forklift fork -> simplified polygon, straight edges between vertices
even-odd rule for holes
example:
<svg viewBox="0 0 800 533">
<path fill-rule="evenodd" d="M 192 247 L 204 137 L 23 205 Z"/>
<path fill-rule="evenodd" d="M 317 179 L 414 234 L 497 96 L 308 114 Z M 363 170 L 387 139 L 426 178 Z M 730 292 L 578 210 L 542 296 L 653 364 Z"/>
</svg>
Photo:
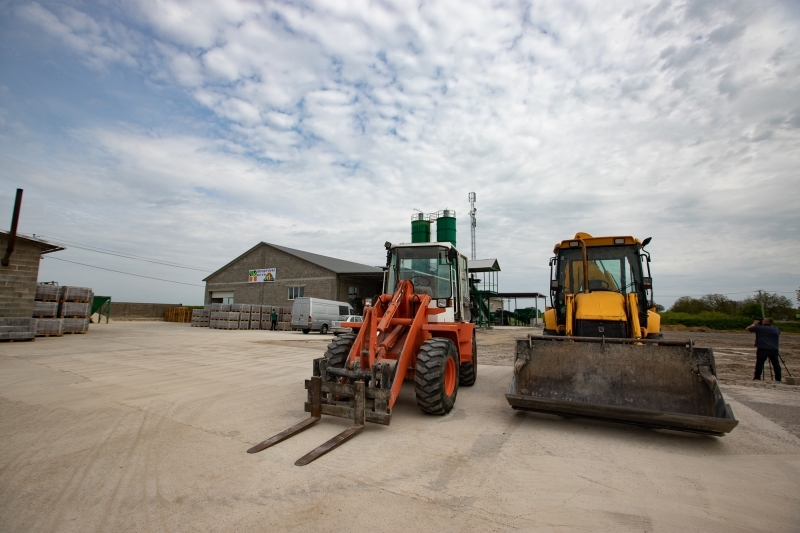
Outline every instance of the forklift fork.
<svg viewBox="0 0 800 533">
<path fill-rule="evenodd" d="M 357 380 L 353 385 L 354 393 L 353 402 L 354 425 L 316 448 L 296 461 L 294 465 L 301 466 L 306 465 L 339 446 L 363 430 L 365 425 L 365 383 Z M 288 439 L 310 427 L 320 420 L 322 415 L 321 387 L 322 377 L 315 376 L 310 379 L 309 395 L 310 399 L 310 417 L 303 421 L 248 449 L 246 453 L 257 453 L 278 443 Z"/>
</svg>

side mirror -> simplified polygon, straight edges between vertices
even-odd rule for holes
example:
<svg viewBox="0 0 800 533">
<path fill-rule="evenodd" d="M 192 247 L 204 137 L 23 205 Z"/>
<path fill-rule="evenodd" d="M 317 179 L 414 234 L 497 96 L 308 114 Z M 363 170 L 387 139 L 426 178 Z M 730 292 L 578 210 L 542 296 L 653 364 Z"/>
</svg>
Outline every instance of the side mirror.
<svg viewBox="0 0 800 533">
<path fill-rule="evenodd" d="M 645 247 L 651 242 L 652 238 L 653 237 L 646 237 L 642 242 L 642 243 L 641 247 L 643 248 Z"/>
<path fill-rule="evenodd" d="M 558 288 L 558 280 L 556 279 L 551 279 L 550 284 L 550 289 L 553 290 L 557 290 Z"/>
<path fill-rule="evenodd" d="M 643 277 L 642 280 L 642 286 L 645 290 L 649 290 L 652 289 L 652 278 L 650 277 Z"/>
<path fill-rule="evenodd" d="M 453 248 L 449 248 L 447 254 L 447 255 L 448 260 L 451 264 L 456 262 L 458 256 L 457 251 Z"/>
</svg>

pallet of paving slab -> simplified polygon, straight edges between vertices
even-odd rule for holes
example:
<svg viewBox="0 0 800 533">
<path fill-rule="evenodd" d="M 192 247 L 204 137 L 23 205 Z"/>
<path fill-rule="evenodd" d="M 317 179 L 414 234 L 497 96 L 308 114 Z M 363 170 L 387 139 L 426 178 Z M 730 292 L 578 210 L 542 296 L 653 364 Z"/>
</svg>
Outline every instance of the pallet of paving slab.
<svg viewBox="0 0 800 533">
<path fill-rule="evenodd" d="M 87 331 L 70 331 L 64 332 L 62 336 L 65 335 L 69 334 L 70 335 L 83 334 L 87 334 L 88 333 L 88 329 Z"/>
<path fill-rule="evenodd" d="M 59 337 L 63 337 L 64 335 L 64 333 L 60 333 L 62 334 L 37 334 L 36 337 L 40 338 Z M 88 332 L 83 332 L 86 333 Z"/>
<path fill-rule="evenodd" d="M 52 302 L 34 301 L 32 316 L 38 318 L 55 318 L 58 316 L 59 306 L 58 302 Z"/>
<path fill-rule="evenodd" d="M 85 303 L 91 304 L 93 299 L 93 292 L 91 288 L 84 287 L 62 286 L 59 294 L 59 298 L 62 302 Z"/>
<path fill-rule="evenodd" d="M 59 298 L 60 288 L 55 285 L 50 285 L 40 284 L 42 285 L 37 285 L 35 295 L 35 300 L 39 301 L 56 302 L 60 299 Z"/>
</svg>

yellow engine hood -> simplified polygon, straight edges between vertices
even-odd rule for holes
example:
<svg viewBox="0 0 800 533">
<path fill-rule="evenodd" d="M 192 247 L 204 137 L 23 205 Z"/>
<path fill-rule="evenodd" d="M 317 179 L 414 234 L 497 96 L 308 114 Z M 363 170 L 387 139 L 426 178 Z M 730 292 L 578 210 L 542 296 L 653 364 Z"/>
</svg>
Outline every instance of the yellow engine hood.
<svg viewBox="0 0 800 533">
<path fill-rule="evenodd" d="M 589 293 L 580 293 L 575 295 L 575 320 L 595 320 L 626 321 L 627 317 L 624 296 L 617 292 L 596 291 Z"/>
</svg>

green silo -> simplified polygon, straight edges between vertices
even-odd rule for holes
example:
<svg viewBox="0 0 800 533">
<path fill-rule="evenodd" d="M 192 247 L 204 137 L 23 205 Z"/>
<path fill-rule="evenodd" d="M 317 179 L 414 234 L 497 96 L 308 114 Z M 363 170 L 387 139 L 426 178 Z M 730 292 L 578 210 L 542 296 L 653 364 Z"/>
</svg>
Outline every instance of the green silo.
<svg viewBox="0 0 800 533">
<path fill-rule="evenodd" d="M 438 214 L 437 222 L 437 242 L 450 242 L 455 248 L 456 244 L 456 214 L 454 210 L 444 210 Z"/>
<path fill-rule="evenodd" d="M 415 213 L 412 217 L 412 243 L 430 242 L 430 236 L 431 232 L 430 227 L 430 220 L 426 220 L 424 213 Z"/>
</svg>

